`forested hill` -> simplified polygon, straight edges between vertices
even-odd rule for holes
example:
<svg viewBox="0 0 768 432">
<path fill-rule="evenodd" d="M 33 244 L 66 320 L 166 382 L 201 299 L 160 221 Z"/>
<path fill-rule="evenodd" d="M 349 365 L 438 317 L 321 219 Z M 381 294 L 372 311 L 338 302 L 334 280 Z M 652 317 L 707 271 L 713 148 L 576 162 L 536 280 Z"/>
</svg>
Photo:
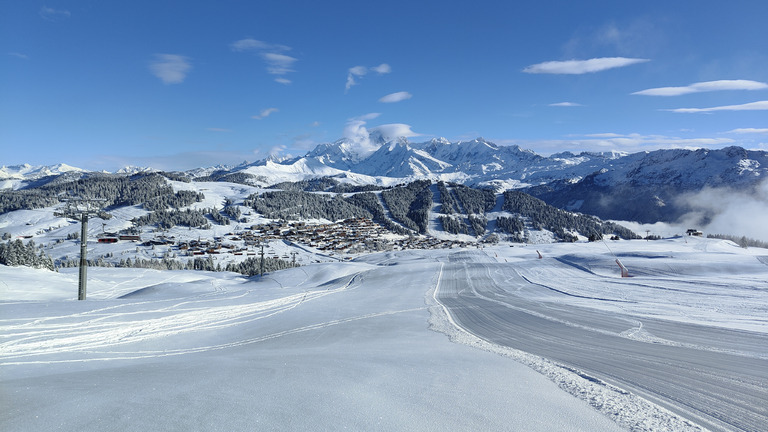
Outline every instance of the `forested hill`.
<svg viewBox="0 0 768 432">
<path fill-rule="evenodd" d="M 163 173 L 143 173 L 132 175 L 92 175 L 72 180 L 51 181 L 17 190 L 0 190 L 0 214 L 26 209 L 51 209 L 71 195 L 101 199 L 106 211 L 113 211 L 129 206 L 140 212 L 130 220 L 130 229 L 139 230 L 144 226 L 165 229 L 180 226 L 204 230 L 212 226 L 239 223 L 252 223 L 256 220 L 318 220 L 335 221 L 352 218 L 369 218 L 396 234 L 425 235 L 479 241 L 574 241 L 580 238 L 599 238 L 604 235 L 635 239 L 635 234 L 620 226 L 602 221 L 594 217 L 561 210 L 519 191 L 496 192 L 490 189 L 475 188 L 459 184 L 422 180 L 389 187 L 347 185 L 329 177 L 297 182 L 284 182 L 265 189 L 228 182 L 201 182 Z M 224 185 L 222 190 L 239 190 L 228 197 L 226 192 L 219 192 L 214 196 L 205 196 L 213 185 Z"/>
</svg>

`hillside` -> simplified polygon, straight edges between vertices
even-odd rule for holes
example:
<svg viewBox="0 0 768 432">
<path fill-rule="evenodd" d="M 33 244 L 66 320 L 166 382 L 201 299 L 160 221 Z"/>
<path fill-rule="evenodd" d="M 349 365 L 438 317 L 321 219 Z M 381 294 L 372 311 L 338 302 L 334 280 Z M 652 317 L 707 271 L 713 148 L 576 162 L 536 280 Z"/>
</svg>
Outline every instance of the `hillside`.
<svg viewBox="0 0 768 432">
<path fill-rule="evenodd" d="M 605 219 L 635 221 L 645 223 L 665 222 L 701 225 L 714 218 L 721 209 L 714 205 L 699 205 L 708 198 L 697 196 L 714 190 L 723 193 L 736 190 L 747 199 L 758 199 L 768 176 L 768 153 L 734 146 L 717 150 L 662 150 L 629 154 L 616 152 L 575 154 L 568 152 L 542 156 L 514 145 L 501 146 L 480 138 L 469 141 L 451 142 L 442 138 L 415 144 L 404 138 L 389 139 L 373 131 L 369 136 L 321 144 L 303 156 L 290 159 L 268 158 L 260 161 L 232 166 L 219 166 L 172 173 L 132 167 L 115 174 L 88 172 L 61 164 L 49 167 L 16 166 L 0 169 L 0 212 L 13 210 L 19 195 L 26 195 L 26 201 L 36 192 L 40 205 L 50 205 L 50 195 L 39 191 L 65 191 L 63 185 L 80 179 L 125 177 L 154 174 L 176 181 L 185 181 L 237 183 L 258 188 L 317 181 L 336 181 L 334 192 L 343 192 L 343 186 L 352 191 L 368 188 L 378 190 L 425 179 L 492 189 L 499 193 L 512 189 L 519 189 L 561 209 L 589 214 Z M 462 232 L 462 228 L 444 219 L 454 232 Z M 423 233 L 426 226 L 409 226 Z M 401 222 L 408 226 L 408 220 L 400 216 Z"/>
<path fill-rule="evenodd" d="M 89 256 L 92 265 L 159 268 L 227 269 L 231 266 L 244 273 L 253 272 L 242 264 L 261 255 L 260 244 L 269 245 L 267 256 L 276 260 L 269 268 L 284 268 L 290 262 L 308 262 L 325 253 L 352 254 L 369 251 L 422 248 L 426 249 L 495 242 L 530 243 L 567 242 L 605 237 L 630 239 L 638 236 L 622 227 L 585 215 L 560 210 L 521 192 L 498 193 L 492 190 L 425 180 L 388 187 L 354 186 L 329 178 L 297 182 L 283 182 L 268 189 L 222 181 L 171 180 L 177 176 L 151 172 L 128 175 L 106 174 L 84 176 L 76 180 L 48 182 L 39 186 L 3 191 L 0 195 L 0 231 L 6 239 L 33 239 L 41 252 L 51 257 L 57 266 L 77 266 L 79 223 L 53 215 L 73 195 L 95 199 L 109 219 L 91 218 L 88 235 L 93 251 Z M 19 261 L 0 257 L 0 262 L 15 263 Z"/>
</svg>

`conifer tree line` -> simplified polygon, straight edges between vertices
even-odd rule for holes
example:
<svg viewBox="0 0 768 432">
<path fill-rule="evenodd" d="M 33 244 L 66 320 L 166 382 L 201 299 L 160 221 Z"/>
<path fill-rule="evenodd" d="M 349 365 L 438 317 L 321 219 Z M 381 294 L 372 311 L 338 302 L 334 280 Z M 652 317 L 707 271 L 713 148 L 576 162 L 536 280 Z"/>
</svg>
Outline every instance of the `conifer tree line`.
<svg viewBox="0 0 768 432">
<path fill-rule="evenodd" d="M 249 207 L 269 218 L 290 220 L 305 219 L 325 219 L 333 221 L 359 217 L 372 218 L 372 214 L 365 209 L 349 203 L 339 194 L 319 194 L 300 191 L 285 190 L 281 191 L 265 192 L 261 194 L 253 194 L 244 200 L 244 205 Z"/>
<path fill-rule="evenodd" d="M 8 240 L 4 243 L 0 243 L 0 264 L 11 266 L 24 266 L 51 270 L 55 270 L 54 263 L 50 256 L 41 249 L 36 246 L 33 240 L 29 240 L 25 245 L 20 239 L 12 240 Z M 4 234 L 3 239 L 7 238 Z"/>
<path fill-rule="evenodd" d="M 489 189 L 477 189 L 462 185 L 453 185 L 453 189 L 458 199 L 466 214 L 471 214 L 482 215 L 490 211 L 495 207 L 496 201 L 496 196 L 494 191 Z"/>
<path fill-rule="evenodd" d="M 198 192 L 183 190 L 172 193 L 166 194 L 152 198 L 142 203 L 143 207 L 148 211 L 152 211 L 172 209 L 179 209 L 201 201 L 205 199 L 205 195 L 201 192 Z"/>
<path fill-rule="evenodd" d="M 164 204 L 175 209 L 187 204 L 182 203 L 203 198 L 198 193 L 182 191 L 175 193 L 164 176 L 158 173 L 138 174 L 128 176 L 115 174 L 89 173 L 81 178 L 70 180 L 68 176 L 64 175 L 51 179 L 42 179 L 22 189 L 0 191 L 0 214 L 16 210 L 42 208 L 56 205 L 68 197 L 96 198 L 105 200 L 104 204 L 107 208 L 112 207 L 146 204 L 149 210 L 160 209 Z"/>
<path fill-rule="evenodd" d="M 94 259 L 87 259 L 88 267 L 129 268 L 141 268 L 159 270 L 190 270 L 213 271 L 223 271 L 239 273 L 248 276 L 253 276 L 259 274 L 261 270 L 261 258 L 250 257 L 240 263 L 229 263 L 222 267 L 221 263 L 216 263 L 210 255 L 204 258 L 197 257 L 186 261 L 169 258 L 155 259 L 144 259 L 140 258 L 130 259 L 122 259 L 116 263 L 106 260 L 102 257 Z M 263 269 L 265 273 L 296 267 L 300 265 L 274 257 L 265 257 Z M 56 260 L 56 266 L 60 268 L 79 267 L 79 260 L 73 259 Z M 49 269 L 54 270 L 52 260 L 51 265 Z"/>
<path fill-rule="evenodd" d="M 595 217 L 581 214 L 568 212 L 548 205 L 543 201 L 527 194 L 516 190 L 510 190 L 503 193 L 504 200 L 502 209 L 510 213 L 518 215 L 527 219 L 534 230 L 546 229 L 554 233 L 561 241 L 574 241 L 578 238 L 565 230 L 576 231 L 593 239 L 601 239 L 603 234 L 615 234 L 622 239 L 640 239 L 638 235 L 626 228 L 610 222 L 604 222 Z"/>
<path fill-rule="evenodd" d="M 473 231 L 475 236 L 478 237 L 483 236 L 485 233 L 488 221 L 484 215 L 478 215 L 470 214 L 468 217 L 468 221 Z"/>
<path fill-rule="evenodd" d="M 157 210 L 131 220 L 136 226 L 151 225 L 155 225 L 163 229 L 169 229 L 175 226 L 185 226 L 195 228 L 210 229 L 210 222 L 204 211 L 189 209 L 184 210 Z"/>
<path fill-rule="evenodd" d="M 408 184 L 381 191 L 382 197 L 387 206 L 395 219 L 406 227 L 410 228 L 419 233 L 426 233 L 427 229 L 429 212 L 432 202 L 431 181 L 427 180 L 420 180 Z"/>
<path fill-rule="evenodd" d="M 368 211 L 371 215 L 373 221 L 381 225 L 392 232 L 399 234 L 408 234 L 410 231 L 399 225 L 387 217 L 385 210 L 375 193 L 369 192 L 364 192 L 360 193 L 357 193 L 344 199 L 351 204 L 362 208 Z"/>
<path fill-rule="evenodd" d="M 458 213 L 458 203 L 454 198 L 452 193 L 448 189 L 443 181 L 437 182 L 437 187 L 440 195 L 441 205 L 441 213 L 448 215 Z"/>
<path fill-rule="evenodd" d="M 199 182 L 225 182 L 242 184 L 247 185 L 252 185 L 254 181 L 261 180 L 267 180 L 247 173 L 240 172 L 234 173 L 229 173 L 228 171 L 218 170 L 208 175 L 195 178 L 194 181 Z"/>
<path fill-rule="evenodd" d="M 334 178 L 328 177 L 319 177 L 321 178 L 310 179 L 293 182 L 281 182 L 268 187 L 271 189 L 277 189 L 293 191 L 316 192 L 347 193 L 353 193 L 379 191 L 385 188 L 375 185 L 354 185 L 340 182 Z"/>
<path fill-rule="evenodd" d="M 708 234 L 706 238 L 712 238 L 724 240 L 730 240 L 738 245 L 743 248 L 753 247 L 764 248 L 768 248 L 768 242 L 746 237 L 747 236 L 739 236 L 720 234 Z"/>
<path fill-rule="evenodd" d="M 233 200 L 229 198 L 225 198 L 224 209 L 221 211 L 233 220 L 237 222 L 241 220 L 242 213 L 239 207 L 240 206 L 236 206 Z"/>
<path fill-rule="evenodd" d="M 437 217 L 442 226 L 444 231 L 453 234 L 468 234 L 468 227 L 461 216 L 451 216 L 441 215 Z"/>
</svg>

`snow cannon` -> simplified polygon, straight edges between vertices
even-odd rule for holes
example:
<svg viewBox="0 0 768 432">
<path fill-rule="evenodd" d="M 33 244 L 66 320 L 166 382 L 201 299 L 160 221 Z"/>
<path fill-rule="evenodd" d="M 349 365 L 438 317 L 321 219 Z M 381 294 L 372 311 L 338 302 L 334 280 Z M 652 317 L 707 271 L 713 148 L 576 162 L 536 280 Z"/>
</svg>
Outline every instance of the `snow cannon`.
<svg viewBox="0 0 768 432">
<path fill-rule="evenodd" d="M 629 277 L 628 270 L 621 262 L 617 257 L 615 261 L 619 266 L 621 271 L 621 276 L 622 278 Z"/>
</svg>

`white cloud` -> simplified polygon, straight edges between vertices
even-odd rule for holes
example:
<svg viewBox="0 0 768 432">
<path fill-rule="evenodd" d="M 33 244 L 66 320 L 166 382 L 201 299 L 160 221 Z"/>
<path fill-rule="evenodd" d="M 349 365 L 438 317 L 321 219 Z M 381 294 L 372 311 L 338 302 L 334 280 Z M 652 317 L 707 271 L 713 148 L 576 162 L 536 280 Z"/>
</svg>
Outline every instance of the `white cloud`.
<svg viewBox="0 0 768 432">
<path fill-rule="evenodd" d="M 694 210 L 680 219 L 688 226 L 700 226 L 704 230 L 714 234 L 726 234 L 738 236 L 747 236 L 768 242 L 768 226 L 764 222 L 764 216 L 768 211 L 768 180 L 764 180 L 751 191 L 747 190 L 736 190 L 728 188 L 706 188 L 698 192 L 678 197 L 679 201 L 688 205 Z"/>
<path fill-rule="evenodd" d="M 293 72 L 292 66 L 297 60 L 296 58 L 277 53 L 263 53 L 262 58 L 266 61 L 268 73 L 275 75 L 284 75 L 289 72 Z"/>
<path fill-rule="evenodd" d="M 252 51 L 280 52 L 291 51 L 291 48 L 287 46 L 278 44 L 273 44 L 248 38 L 234 42 L 230 46 L 233 51 Z"/>
<path fill-rule="evenodd" d="M 233 131 L 231 129 L 221 128 L 210 127 L 205 130 L 207 130 L 213 132 L 229 132 Z"/>
<path fill-rule="evenodd" d="M 386 103 L 394 103 L 398 102 L 412 98 L 412 94 L 408 92 L 403 91 L 389 94 L 379 99 L 379 102 Z"/>
<path fill-rule="evenodd" d="M 21 53 L 13 52 L 8 52 L 7 55 L 16 57 L 22 59 L 27 60 L 30 58 L 26 55 Z"/>
<path fill-rule="evenodd" d="M 703 108 L 689 108 L 667 109 L 662 111 L 669 111 L 679 113 L 705 113 L 719 111 L 745 111 L 764 110 L 768 110 L 768 100 L 764 101 L 760 101 L 737 105 L 732 105 Z"/>
<path fill-rule="evenodd" d="M 272 147 L 269 151 L 269 156 L 274 158 L 279 156 L 284 153 L 287 149 L 288 148 L 284 145 L 277 145 Z"/>
<path fill-rule="evenodd" d="M 292 81 L 283 76 L 289 73 L 294 72 L 293 65 L 298 59 L 285 54 L 284 53 L 292 49 L 285 45 L 268 43 L 263 41 L 247 38 L 232 43 L 230 47 L 233 51 L 240 52 L 255 52 L 263 59 L 266 64 L 266 69 L 269 74 L 278 76 L 273 81 L 283 84 L 290 84 Z"/>
<path fill-rule="evenodd" d="M 718 137 L 714 138 L 704 137 L 685 138 L 681 137 L 657 135 L 602 133 L 584 135 L 581 137 L 575 136 L 569 139 L 539 140 L 519 140 L 508 142 L 510 144 L 516 144 L 522 147 L 530 148 L 542 154 L 559 152 L 567 150 L 575 152 L 588 151 L 604 152 L 609 151 L 635 152 L 674 148 L 688 149 L 707 148 L 718 148 L 734 144 L 735 140 L 728 138 Z"/>
<path fill-rule="evenodd" d="M 406 124 L 397 123 L 393 124 L 386 124 L 374 127 L 369 130 L 373 131 L 377 131 L 388 141 L 403 137 L 408 138 L 415 137 L 424 135 L 412 131 L 411 126 Z"/>
<path fill-rule="evenodd" d="M 345 92 L 349 90 L 353 86 L 357 84 L 356 77 L 360 77 L 364 76 L 367 72 L 367 68 L 363 66 L 356 66 L 349 69 L 345 88 Z"/>
<path fill-rule="evenodd" d="M 366 157 L 378 149 L 379 144 L 370 139 L 371 132 L 378 132 L 387 142 L 402 137 L 406 138 L 420 136 L 422 135 L 412 131 L 411 126 L 406 124 L 386 124 L 373 127 L 369 129 L 365 127 L 367 121 L 372 120 L 379 117 L 380 113 L 371 113 L 349 119 L 343 131 L 343 137 L 349 141 L 350 145 L 350 150 L 362 158 Z"/>
<path fill-rule="evenodd" d="M 592 73 L 619 67 L 623 67 L 635 64 L 649 61 L 649 59 L 630 58 L 618 57 L 608 57 L 604 58 L 596 58 L 584 60 L 552 61 L 531 65 L 522 70 L 526 73 L 540 74 L 542 73 L 551 74 L 579 74 Z"/>
<path fill-rule="evenodd" d="M 371 70 L 379 74 L 386 74 L 391 72 L 391 68 L 388 64 L 384 63 L 383 64 L 371 68 Z"/>
<path fill-rule="evenodd" d="M 371 68 L 364 66 L 355 66 L 348 69 L 348 74 L 346 82 L 345 91 L 346 93 L 353 86 L 358 84 L 356 80 L 368 74 L 369 70 L 375 72 L 380 75 L 389 73 L 391 72 L 391 68 L 388 64 L 384 63 L 382 64 Z"/>
<path fill-rule="evenodd" d="M 725 133 L 746 134 L 768 134 L 768 128 L 736 128 L 738 129 L 734 129 L 727 132 Z"/>
<path fill-rule="evenodd" d="M 172 54 L 155 54 L 155 60 L 150 63 L 149 68 L 152 73 L 163 81 L 164 84 L 178 84 L 184 81 L 191 67 L 188 57 Z"/>
<path fill-rule="evenodd" d="M 622 135 L 621 134 L 613 133 L 598 133 L 594 134 L 590 134 L 584 135 L 584 136 L 592 138 L 615 138 L 622 137 Z"/>
<path fill-rule="evenodd" d="M 550 104 L 547 106 L 556 107 L 578 107 L 583 106 L 582 104 L 571 102 L 561 102 L 557 103 Z"/>
<path fill-rule="evenodd" d="M 746 80 L 718 80 L 716 81 L 699 82 L 687 86 L 677 87 L 664 87 L 648 89 L 632 93 L 634 95 L 667 96 L 678 96 L 693 93 L 730 90 L 760 90 L 768 88 L 768 84 L 761 82 Z"/>
<path fill-rule="evenodd" d="M 280 111 L 276 108 L 272 107 L 261 110 L 259 114 L 257 115 L 252 116 L 252 118 L 259 120 L 263 119 L 271 115 L 271 114 Z"/>
<path fill-rule="evenodd" d="M 71 15 L 70 11 L 66 10 L 59 10 L 44 6 L 40 9 L 39 13 L 42 18 L 49 21 L 56 21 L 69 18 Z"/>
<path fill-rule="evenodd" d="M 349 119 L 349 121 L 365 121 L 372 120 L 379 117 L 382 114 L 380 113 L 373 112 Z"/>
</svg>

